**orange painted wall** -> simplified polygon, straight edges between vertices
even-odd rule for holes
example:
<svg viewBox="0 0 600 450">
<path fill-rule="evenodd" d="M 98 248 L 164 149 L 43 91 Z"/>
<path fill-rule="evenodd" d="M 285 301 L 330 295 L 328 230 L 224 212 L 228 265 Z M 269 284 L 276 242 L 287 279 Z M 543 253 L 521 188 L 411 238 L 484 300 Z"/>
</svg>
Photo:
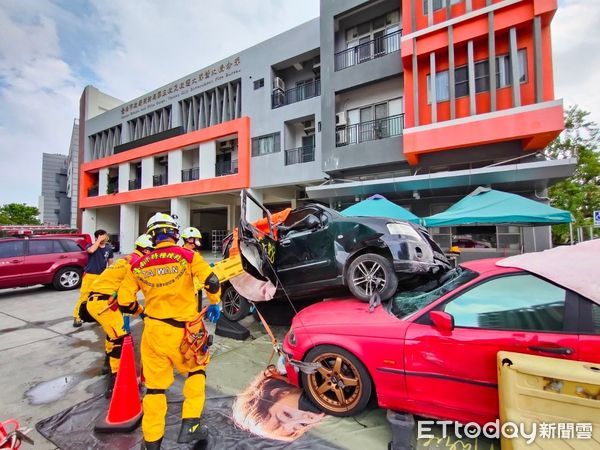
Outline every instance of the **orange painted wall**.
<svg viewBox="0 0 600 450">
<path fill-rule="evenodd" d="M 476 144 L 487 144 L 518 139 L 523 140 L 523 148 L 532 150 L 542 148 L 558 135 L 563 130 L 563 106 L 549 106 L 549 107 L 531 111 L 526 111 L 504 116 L 488 118 L 465 123 L 441 126 L 426 130 L 409 132 L 404 134 L 404 154 L 410 164 L 418 164 L 418 155 L 443 150 L 449 150 L 472 146 Z"/>
<path fill-rule="evenodd" d="M 227 191 L 248 188 L 250 184 L 250 120 L 247 116 L 214 126 L 167 139 L 104 158 L 88 162 L 81 165 L 80 180 L 80 208 L 97 207 L 144 201 Z M 238 140 L 238 173 L 236 174 L 206 179 L 111 194 L 88 197 L 87 190 L 96 182 L 94 174 L 101 168 L 116 166 L 123 163 L 140 160 L 145 157 L 156 155 L 225 137 L 236 133 Z"/>
</svg>

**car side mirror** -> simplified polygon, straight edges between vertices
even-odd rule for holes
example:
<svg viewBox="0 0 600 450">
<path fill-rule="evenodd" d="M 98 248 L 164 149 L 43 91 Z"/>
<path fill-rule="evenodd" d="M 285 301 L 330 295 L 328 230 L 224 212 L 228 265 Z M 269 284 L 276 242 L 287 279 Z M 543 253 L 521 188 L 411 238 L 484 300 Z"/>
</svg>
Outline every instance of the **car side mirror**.
<svg viewBox="0 0 600 450">
<path fill-rule="evenodd" d="M 445 334 L 449 334 L 454 328 L 454 319 L 452 315 L 443 311 L 430 311 L 429 315 L 434 327 L 440 332 Z"/>
<path fill-rule="evenodd" d="M 306 229 L 313 230 L 320 226 L 320 221 L 315 215 L 311 214 L 306 217 L 305 222 Z"/>
</svg>

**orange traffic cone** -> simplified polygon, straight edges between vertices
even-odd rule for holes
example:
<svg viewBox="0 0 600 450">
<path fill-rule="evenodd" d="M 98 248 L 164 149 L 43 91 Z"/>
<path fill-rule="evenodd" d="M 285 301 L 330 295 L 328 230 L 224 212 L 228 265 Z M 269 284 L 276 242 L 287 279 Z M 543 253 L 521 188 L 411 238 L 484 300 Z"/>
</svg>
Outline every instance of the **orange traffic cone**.
<svg viewBox="0 0 600 450">
<path fill-rule="evenodd" d="M 96 424 L 95 431 L 103 433 L 122 432 L 128 432 L 132 431 L 138 427 L 141 421 L 142 415 L 142 407 L 138 387 L 132 337 L 128 336 L 123 340 L 121 359 L 107 415 L 102 421 Z"/>
</svg>

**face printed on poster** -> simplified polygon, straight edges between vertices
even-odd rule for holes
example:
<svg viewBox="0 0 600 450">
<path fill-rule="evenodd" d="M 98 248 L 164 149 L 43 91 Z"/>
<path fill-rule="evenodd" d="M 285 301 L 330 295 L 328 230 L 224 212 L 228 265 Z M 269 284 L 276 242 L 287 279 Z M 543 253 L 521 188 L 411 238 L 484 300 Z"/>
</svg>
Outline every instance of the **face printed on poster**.
<svg viewBox="0 0 600 450">
<path fill-rule="evenodd" d="M 274 369 L 269 369 L 255 378 L 245 391 L 238 395 L 233 405 L 233 419 L 237 426 L 251 433 L 261 437 L 283 441 L 294 441 L 323 420 L 326 415 L 300 410 L 299 402 L 302 391 L 298 388 L 289 384 L 283 376 L 278 375 Z"/>
</svg>

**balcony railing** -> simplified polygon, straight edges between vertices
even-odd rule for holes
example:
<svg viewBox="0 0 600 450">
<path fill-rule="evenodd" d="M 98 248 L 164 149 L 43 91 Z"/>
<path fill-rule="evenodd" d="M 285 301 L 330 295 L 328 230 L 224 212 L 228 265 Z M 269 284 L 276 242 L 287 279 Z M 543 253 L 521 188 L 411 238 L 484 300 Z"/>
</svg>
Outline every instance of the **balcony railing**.
<svg viewBox="0 0 600 450">
<path fill-rule="evenodd" d="M 399 30 L 372 40 L 344 50 L 335 54 L 335 71 L 339 71 L 348 67 L 356 65 L 400 50 L 400 40 L 403 30 Z"/>
<path fill-rule="evenodd" d="M 336 129 L 336 147 L 355 144 L 362 142 L 371 141 L 401 135 L 404 127 L 404 114 L 400 114 L 385 118 L 344 126 L 338 126 Z"/>
<path fill-rule="evenodd" d="M 137 178 L 135 179 L 130 179 L 128 183 L 128 187 L 129 191 L 136 190 L 141 188 L 141 179 Z"/>
<path fill-rule="evenodd" d="M 99 188 L 98 185 L 94 185 L 96 186 L 89 187 L 87 193 L 88 193 L 88 197 L 93 197 L 98 196 L 99 192 Z"/>
<path fill-rule="evenodd" d="M 194 181 L 199 179 L 199 167 L 194 167 L 187 169 L 183 169 L 181 172 L 182 177 L 182 182 Z"/>
<path fill-rule="evenodd" d="M 153 186 L 157 186 L 166 185 L 168 182 L 167 175 L 165 174 L 160 174 L 158 175 L 154 175 L 153 178 Z"/>
<path fill-rule="evenodd" d="M 320 79 L 315 80 L 315 81 L 297 86 L 296 87 L 285 91 L 277 90 L 272 93 L 272 109 L 287 105 L 318 96 L 321 94 L 321 90 Z"/>
<path fill-rule="evenodd" d="M 230 161 L 222 161 L 216 163 L 215 172 L 216 177 L 234 174 L 238 173 L 238 160 L 232 160 Z"/>
<path fill-rule="evenodd" d="M 315 160 L 315 145 L 310 145 L 297 148 L 285 150 L 285 165 L 290 165 L 303 163 L 310 162 Z"/>
</svg>

